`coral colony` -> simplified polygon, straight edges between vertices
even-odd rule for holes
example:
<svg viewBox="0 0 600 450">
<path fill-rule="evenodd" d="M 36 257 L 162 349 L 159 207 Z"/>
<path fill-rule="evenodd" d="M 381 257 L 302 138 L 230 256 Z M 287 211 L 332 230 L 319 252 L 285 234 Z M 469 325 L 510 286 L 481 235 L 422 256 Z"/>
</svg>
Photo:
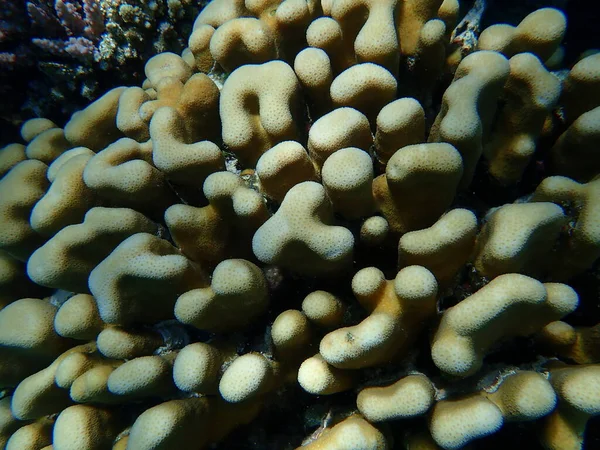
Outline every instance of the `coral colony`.
<svg viewBox="0 0 600 450">
<path fill-rule="evenodd" d="M 6 0 L 0 9 L 0 90 L 5 104 L 0 106 L 0 117 L 9 114 L 7 103 L 17 110 L 24 109 L 38 116 L 66 117 L 101 95 L 108 85 L 133 84 L 142 77 L 144 60 L 157 53 L 165 51 L 180 51 L 185 47 L 194 18 L 200 9 L 198 2 L 193 0 L 103 0 L 33 0 L 26 2 L 19 0 Z"/>
<path fill-rule="evenodd" d="M 42 116 L 22 123 L 20 140 L 0 150 L 0 447 L 9 450 L 292 449 L 331 450 L 492 448 L 494 438 L 506 445 L 559 450 L 599 448 L 593 418 L 600 414 L 600 322 L 598 291 L 600 238 L 600 53 L 591 49 L 566 65 L 563 44 L 568 19 L 562 11 L 547 7 L 530 12 L 518 25 L 496 24 L 480 30 L 484 0 L 460 7 L 458 0 L 212 0 L 198 16 L 182 54 L 164 51 L 147 59 L 143 83 L 111 89 L 61 124 Z M 37 28 L 56 29 L 56 37 L 35 38 L 32 43 L 52 55 L 99 62 L 107 50 L 111 25 L 106 12 L 135 13 L 132 3 L 63 1 L 26 3 L 27 12 Z M 1 36 L 18 32 L 19 22 L 5 14 Z M 16 62 L 17 53 L 3 52 L 2 63 Z"/>
</svg>

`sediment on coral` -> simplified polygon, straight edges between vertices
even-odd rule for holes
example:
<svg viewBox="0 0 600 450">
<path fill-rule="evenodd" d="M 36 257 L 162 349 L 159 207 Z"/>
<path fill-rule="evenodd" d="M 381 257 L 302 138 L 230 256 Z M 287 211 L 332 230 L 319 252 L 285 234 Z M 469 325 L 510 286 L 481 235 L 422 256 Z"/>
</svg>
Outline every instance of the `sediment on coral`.
<svg viewBox="0 0 600 450">
<path fill-rule="evenodd" d="M 113 87 L 63 121 L 41 116 L 23 123 L 19 138 L 0 149 L 0 450 L 293 449 L 491 448 L 499 445 L 564 450 L 598 447 L 600 406 L 600 316 L 598 306 L 600 239 L 600 122 L 600 59 L 593 49 L 571 64 L 562 51 L 570 20 L 564 11 L 548 6 L 481 30 L 484 1 L 432 0 L 387 0 L 273 1 L 213 0 L 198 14 L 184 49 L 160 41 L 154 55 L 144 54 L 143 80 Z M 106 40 L 123 31 L 147 40 L 160 14 L 170 17 L 173 28 L 187 17 L 188 2 L 96 2 L 28 1 L 27 10 L 37 28 L 56 33 L 33 44 L 67 58 L 107 67 L 125 57 Z M 153 29 L 167 40 L 170 30 Z"/>
</svg>

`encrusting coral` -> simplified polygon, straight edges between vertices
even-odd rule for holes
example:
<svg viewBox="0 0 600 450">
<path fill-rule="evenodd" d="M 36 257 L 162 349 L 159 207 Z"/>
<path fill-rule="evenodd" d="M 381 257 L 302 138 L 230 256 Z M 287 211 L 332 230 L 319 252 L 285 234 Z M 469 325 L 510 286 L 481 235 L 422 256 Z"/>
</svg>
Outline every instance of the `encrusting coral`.
<svg viewBox="0 0 600 450">
<path fill-rule="evenodd" d="M 600 318 L 597 313 L 598 261 L 600 254 L 600 59 L 593 51 L 568 66 L 560 58 L 567 17 L 558 9 L 542 8 L 515 25 L 495 24 L 482 32 L 480 41 L 461 46 L 454 27 L 463 15 L 458 0 L 212 0 L 197 17 L 186 50 L 160 53 L 147 60 L 143 84 L 111 89 L 61 125 L 42 117 L 23 123 L 20 142 L 0 148 L 0 449 L 121 450 L 232 448 L 342 450 L 487 448 L 491 434 L 516 445 L 515 429 L 548 450 L 593 448 L 595 417 L 600 415 Z"/>
</svg>

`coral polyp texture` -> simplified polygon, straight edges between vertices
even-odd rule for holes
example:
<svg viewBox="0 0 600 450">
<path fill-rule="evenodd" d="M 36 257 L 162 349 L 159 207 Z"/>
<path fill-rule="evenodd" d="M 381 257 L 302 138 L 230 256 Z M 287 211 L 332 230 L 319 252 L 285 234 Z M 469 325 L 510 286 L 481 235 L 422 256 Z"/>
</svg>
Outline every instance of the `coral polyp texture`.
<svg viewBox="0 0 600 450">
<path fill-rule="evenodd" d="M 113 87 L 62 122 L 56 117 L 30 119 L 21 126 L 21 140 L 0 148 L 0 450 L 135 450 L 268 449 L 347 450 L 496 448 L 509 446 L 563 450 L 600 448 L 600 298 L 600 55 L 593 49 L 568 62 L 563 43 L 570 21 L 563 11 L 549 7 L 525 13 L 511 24 L 496 23 L 480 32 L 483 1 L 433 0 L 212 0 L 197 16 L 184 50 L 166 46 L 147 58 L 141 84 Z M 26 8 L 38 27 L 55 25 L 56 37 L 34 41 L 37 46 L 69 58 L 100 63 L 128 57 L 107 51 L 111 36 L 154 26 L 132 2 L 29 1 Z M 155 7 L 183 19 L 190 2 L 156 2 Z M 132 26 L 117 29 L 99 19 L 117 14 Z M 0 16 L 0 40 L 19 32 L 19 21 L 10 29 Z M 0 63 L 11 60 L 9 53 L 0 53 Z"/>
</svg>

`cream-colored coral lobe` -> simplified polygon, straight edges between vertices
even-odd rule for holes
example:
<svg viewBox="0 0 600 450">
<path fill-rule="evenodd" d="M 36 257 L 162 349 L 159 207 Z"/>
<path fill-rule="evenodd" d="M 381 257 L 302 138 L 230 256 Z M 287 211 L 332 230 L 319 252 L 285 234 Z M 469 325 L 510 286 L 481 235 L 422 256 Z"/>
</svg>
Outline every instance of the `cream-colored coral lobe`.
<svg viewBox="0 0 600 450">
<path fill-rule="evenodd" d="M 211 0 L 198 15 L 183 53 L 165 52 L 148 57 L 141 85 L 115 87 L 76 113 L 66 122 L 35 117 L 21 125 L 21 140 L 0 148 L 0 450 L 143 450 L 264 449 L 348 450 L 492 448 L 495 444 L 552 450 L 596 449 L 600 409 L 600 59 L 597 50 L 569 57 L 567 14 L 557 8 L 516 9 L 510 23 L 496 23 L 480 31 L 480 2 L 449 0 Z M 55 8 L 88 8 L 90 2 L 63 0 Z"/>
</svg>

